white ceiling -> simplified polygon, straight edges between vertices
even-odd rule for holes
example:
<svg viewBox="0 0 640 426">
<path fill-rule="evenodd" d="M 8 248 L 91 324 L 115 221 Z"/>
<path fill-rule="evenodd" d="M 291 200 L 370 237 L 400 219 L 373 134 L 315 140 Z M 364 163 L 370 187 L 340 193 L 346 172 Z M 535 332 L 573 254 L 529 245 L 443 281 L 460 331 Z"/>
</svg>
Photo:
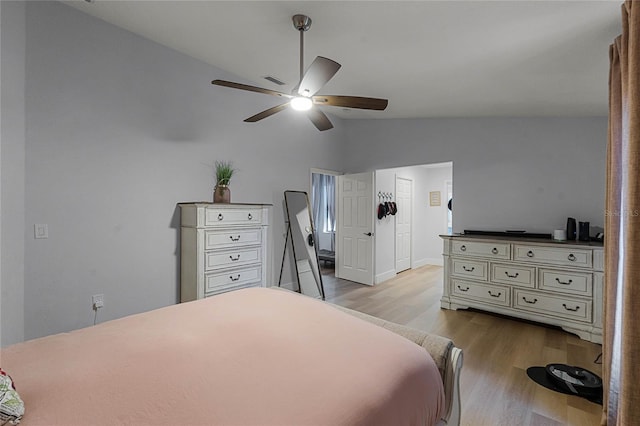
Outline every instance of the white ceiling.
<svg viewBox="0 0 640 426">
<path fill-rule="evenodd" d="M 327 112 L 346 118 L 475 117 L 484 116 L 586 116 L 607 114 L 608 47 L 620 30 L 620 0 L 606 1 L 209 1 L 119 1 L 95 0 L 91 4 L 81 0 L 64 2 L 87 13 L 233 73 L 258 86 L 289 92 L 297 82 L 299 70 L 299 37 L 291 22 L 291 15 L 302 13 L 312 17 L 312 27 L 305 35 L 305 67 L 319 54 L 342 64 L 342 68 L 319 93 L 389 98 L 389 106 L 385 112 L 348 110 L 328 107 Z M 288 84 L 281 87 L 262 79 L 269 74 Z M 234 90 L 210 85 L 211 81 L 202 81 L 213 90 Z"/>
</svg>

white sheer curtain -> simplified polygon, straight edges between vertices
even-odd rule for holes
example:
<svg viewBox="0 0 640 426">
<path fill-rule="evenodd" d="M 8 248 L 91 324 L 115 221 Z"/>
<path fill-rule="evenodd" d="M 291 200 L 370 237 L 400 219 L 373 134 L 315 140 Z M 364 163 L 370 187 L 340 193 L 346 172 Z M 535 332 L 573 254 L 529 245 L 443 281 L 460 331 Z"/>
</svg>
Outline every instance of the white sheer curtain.
<svg viewBox="0 0 640 426">
<path fill-rule="evenodd" d="M 318 235 L 322 232 L 326 233 L 330 233 L 330 250 L 335 251 L 335 176 L 315 173 L 312 173 L 312 193 L 313 215 L 314 225 Z"/>
<path fill-rule="evenodd" d="M 335 251 L 335 225 L 336 227 L 335 218 L 335 183 L 336 181 L 335 176 L 325 175 L 326 179 L 325 192 L 325 198 L 327 209 L 326 231 L 331 233 L 331 252 Z"/>
</svg>

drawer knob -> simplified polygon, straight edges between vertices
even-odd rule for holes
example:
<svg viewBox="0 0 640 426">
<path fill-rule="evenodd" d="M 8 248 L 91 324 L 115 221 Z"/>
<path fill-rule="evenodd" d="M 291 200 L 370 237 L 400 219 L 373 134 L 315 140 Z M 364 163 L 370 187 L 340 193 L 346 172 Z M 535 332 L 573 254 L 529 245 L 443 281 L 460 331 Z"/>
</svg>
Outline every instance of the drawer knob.
<svg viewBox="0 0 640 426">
<path fill-rule="evenodd" d="M 248 213 L 248 220 L 252 220 L 253 217 L 251 213 Z"/>
<path fill-rule="evenodd" d="M 531 304 L 535 304 L 538 300 L 537 298 L 534 298 L 533 301 L 530 301 L 526 299 L 527 298 L 523 296 L 522 299 L 527 303 Z"/>
<path fill-rule="evenodd" d="M 494 254 L 498 254 L 498 249 L 494 247 L 491 252 Z"/>
<path fill-rule="evenodd" d="M 533 251 L 529 250 L 527 253 L 527 257 L 531 257 L 530 258 L 534 257 L 534 255 Z"/>
<path fill-rule="evenodd" d="M 229 276 L 230 280 L 234 282 L 239 280 L 241 275 L 240 274 L 236 274 L 238 275 L 234 278 L 233 276 Z"/>
<path fill-rule="evenodd" d="M 230 236 L 229 238 L 232 239 L 230 240 L 235 242 L 239 241 L 241 236 L 239 234 L 238 236 L 234 238 L 234 236 Z"/>
<path fill-rule="evenodd" d="M 498 292 L 497 295 L 492 293 L 490 290 L 488 292 L 491 297 L 493 297 L 497 298 L 501 296 L 501 292 Z"/>
<path fill-rule="evenodd" d="M 560 279 L 556 277 L 556 281 L 560 284 L 565 285 L 570 285 L 572 282 L 572 278 L 571 280 L 570 278 L 568 282 L 564 282 L 560 280 Z"/>
<path fill-rule="evenodd" d="M 506 276 L 509 278 L 516 278 L 520 275 L 519 274 L 517 271 L 514 275 L 509 274 L 509 272 L 505 271 Z"/>
<path fill-rule="evenodd" d="M 235 257 L 234 258 L 231 254 L 229 257 L 231 260 L 232 261 L 238 261 L 240 258 L 240 254 L 239 254 Z"/>
<path fill-rule="evenodd" d="M 467 292 L 469 289 L 468 285 L 467 287 L 463 289 L 459 284 L 457 287 L 460 291 L 465 292 Z"/>
<path fill-rule="evenodd" d="M 576 259 L 575 255 L 572 252 L 570 255 L 569 253 L 568 260 L 571 261 L 575 261 Z"/>
<path fill-rule="evenodd" d="M 466 251 L 466 249 L 467 249 L 465 245 L 463 245 L 460 247 L 460 251 Z"/>
<path fill-rule="evenodd" d="M 574 312 L 578 311 L 580 306 L 577 306 L 574 308 L 567 307 L 567 305 L 563 303 L 563 305 L 562 305 L 566 310 Z"/>
<path fill-rule="evenodd" d="M 218 220 L 221 221 L 225 218 L 224 217 L 222 213 L 219 213 L 217 217 Z"/>
<path fill-rule="evenodd" d="M 473 272 L 475 269 L 475 267 L 467 268 L 464 264 L 463 267 L 464 271 L 469 272 Z"/>
</svg>

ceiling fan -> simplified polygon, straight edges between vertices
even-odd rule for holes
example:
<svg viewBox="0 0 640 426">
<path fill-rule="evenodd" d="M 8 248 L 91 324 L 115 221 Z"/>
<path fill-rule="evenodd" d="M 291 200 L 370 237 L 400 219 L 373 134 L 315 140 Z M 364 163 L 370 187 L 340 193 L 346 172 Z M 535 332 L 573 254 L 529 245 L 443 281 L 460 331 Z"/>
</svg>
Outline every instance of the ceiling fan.
<svg viewBox="0 0 640 426">
<path fill-rule="evenodd" d="M 375 110 L 384 110 L 388 103 L 388 99 L 349 96 L 329 95 L 320 95 L 316 94 L 336 73 L 342 65 L 330 59 L 318 55 L 304 73 L 304 34 L 310 27 L 312 22 L 309 16 L 298 14 L 292 17 L 294 27 L 300 32 L 300 81 L 290 94 L 268 89 L 217 79 L 212 81 L 212 84 L 221 86 L 288 98 L 287 102 L 270 108 L 244 120 L 246 122 L 256 122 L 280 112 L 289 106 L 298 111 L 306 111 L 307 115 L 314 125 L 321 131 L 334 128 L 329 119 L 318 107 L 324 105 L 335 106 L 345 108 L 351 108 Z"/>
</svg>

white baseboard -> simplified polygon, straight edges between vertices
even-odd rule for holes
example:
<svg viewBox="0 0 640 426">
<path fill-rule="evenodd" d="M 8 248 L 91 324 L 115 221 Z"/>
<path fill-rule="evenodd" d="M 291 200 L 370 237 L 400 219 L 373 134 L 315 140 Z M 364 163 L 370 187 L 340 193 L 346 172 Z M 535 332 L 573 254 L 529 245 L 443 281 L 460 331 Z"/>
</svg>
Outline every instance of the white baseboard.
<svg viewBox="0 0 640 426">
<path fill-rule="evenodd" d="M 293 291 L 297 291 L 297 284 L 293 283 L 295 282 L 290 282 L 288 283 L 281 283 L 280 287 L 285 289 Z M 276 287 L 279 285 L 275 284 L 274 287 Z"/>
<path fill-rule="evenodd" d="M 393 278 L 397 275 L 395 269 L 393 270 L 387 271 L 383 273 L 379 274 L 375 276 L 375 284 L 379 284 L 383 282 Z"/>
<path fill-rule="evenodd" d="M 413 268 L 417 268 L 422 266 L 429 265 L 443 266 L 444 265 L 443 258 L 441 257 L 439 258 L 426 258 L 418 260 L 413 262 Z"/>
</svg>

